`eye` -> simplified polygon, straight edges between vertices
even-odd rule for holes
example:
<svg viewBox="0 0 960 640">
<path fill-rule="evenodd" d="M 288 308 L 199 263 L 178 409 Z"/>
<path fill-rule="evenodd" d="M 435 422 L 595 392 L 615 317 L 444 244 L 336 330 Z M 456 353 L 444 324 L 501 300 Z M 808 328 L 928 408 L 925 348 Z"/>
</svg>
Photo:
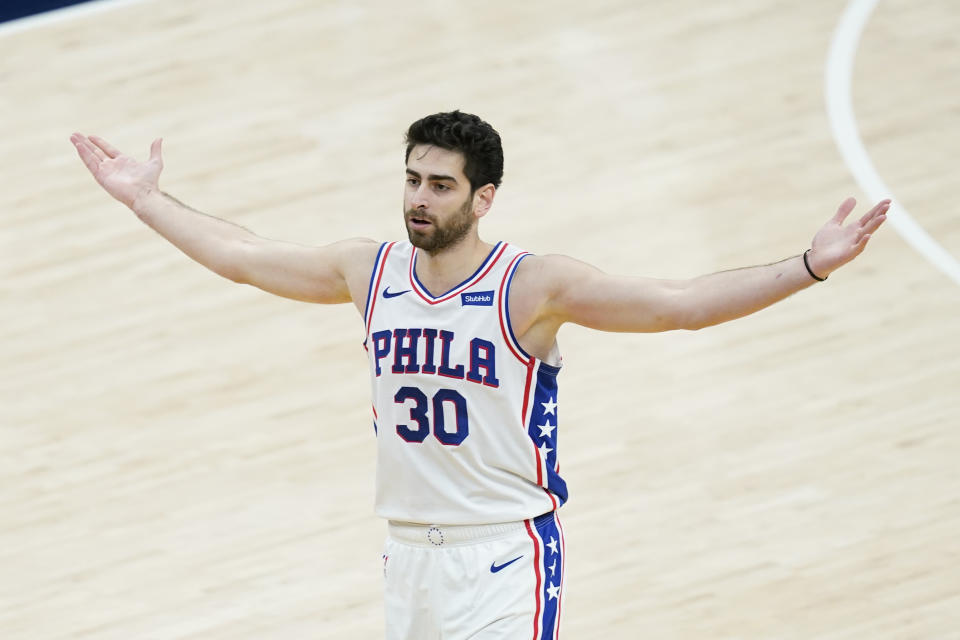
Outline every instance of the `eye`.
<svg viewBox="0 0 960 640">
<path fill-rule="evenodd" d="M 418 179 L 412 177 L 408 177 L 406 181 L 408 185 L 415 186 L 419 183 Z"/>
<path fill-rule="evenodd" d="M 441 184 L 436 184 L 435 187 L 438 191 L 445 191 L 450 190 L 450 187 L 444 184 L 440 183 Z"/>
</svg>

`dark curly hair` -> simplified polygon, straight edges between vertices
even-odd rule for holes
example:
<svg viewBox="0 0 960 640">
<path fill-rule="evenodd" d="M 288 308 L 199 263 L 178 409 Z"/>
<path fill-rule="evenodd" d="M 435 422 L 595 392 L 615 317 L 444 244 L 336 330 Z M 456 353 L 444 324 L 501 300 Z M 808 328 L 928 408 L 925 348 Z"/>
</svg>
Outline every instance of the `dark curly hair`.
<svg viewBox="0 0 960 640">
<path fill-rule="evenodd" d="M 413 123 L 406 132 L 405 140 L 407 145 L 405 158 L 408 162 L 411 150 L 416 145 L 434 145 L 441 148 L 462 153 L 465 159 L 464 173 L 469 181 L 473 191 L 489 183 L 499 188 L 503 173 L 503 154 L 500 136 L 494 128 L 477 116 L 456 110 L 427 116 Z"/>
</svg>

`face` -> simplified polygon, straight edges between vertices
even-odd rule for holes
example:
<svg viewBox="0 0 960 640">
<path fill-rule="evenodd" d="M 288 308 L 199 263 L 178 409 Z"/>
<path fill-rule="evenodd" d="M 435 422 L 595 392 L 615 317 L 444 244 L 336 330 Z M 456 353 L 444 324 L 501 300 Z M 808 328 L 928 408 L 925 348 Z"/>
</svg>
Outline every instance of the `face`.
<svg viewBox="0 0 960 640">
<path fill-rule="evenodd" d="M 410 242 L 415 246 L 434 255 L 462 241 L 475 227 L 478 217 L 474 198 L 469 182 L 463 172 L 464 159 L 461 153 L 425 145 L 418 145 L 411 150 L 407 163 L 404 197 L 405 222 Z"/>
</svg>

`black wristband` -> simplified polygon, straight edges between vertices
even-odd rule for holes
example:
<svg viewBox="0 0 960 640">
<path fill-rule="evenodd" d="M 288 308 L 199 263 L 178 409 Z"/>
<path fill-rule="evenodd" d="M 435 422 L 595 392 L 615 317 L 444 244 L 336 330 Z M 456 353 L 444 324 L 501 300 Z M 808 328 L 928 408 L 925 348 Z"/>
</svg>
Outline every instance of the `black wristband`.
<svg viewBox="0 0 960 640">
<path fill-rule="evenodd" d="M 826 280 L 826 277 L 820 277 L 815 274 L 812 270 L 809 264 L 807 256 L 810 250 L 809 249 L 803 253 L 803 261 L 806 268 L 810 276 L 816 280 L 821 282 Z"/>
</svg>

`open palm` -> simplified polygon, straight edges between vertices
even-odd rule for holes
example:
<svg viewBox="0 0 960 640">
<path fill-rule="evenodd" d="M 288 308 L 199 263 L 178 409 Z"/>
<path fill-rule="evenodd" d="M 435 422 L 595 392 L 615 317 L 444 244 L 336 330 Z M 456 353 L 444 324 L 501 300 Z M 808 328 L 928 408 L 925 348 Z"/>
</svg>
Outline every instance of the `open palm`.
<svg viewBox="0 0 960 640">
<path fill-rule="evenodd" d="M 102 138 L 74 133 L 70 139 L 82 160 L 95 179 L 110 195 L 131 208 L 139 195 L 149 191 L 158 189 L 158 179 L 163 167 L 161 152 L 162 139 L 158 139 L 152 142 L 149 159 L 144 162 L 140 162 L 129 156 L 125 155 Z"/>
<path fill-rule="evenodd" d="M 855 199 L 851 197 L 841 203 L 836 213 L 816 234 L 812 242 L 809 258 L 814 272 L 824 277 L 836 269 L 851 261 L 863 251 L 872 235 L 886 219 L 886 214 L 891 204 L 891 200 L 883 200 L 878 203 L 858 220 L 845 226 L 844 221 L 856 205 Z"/>
</svg>

